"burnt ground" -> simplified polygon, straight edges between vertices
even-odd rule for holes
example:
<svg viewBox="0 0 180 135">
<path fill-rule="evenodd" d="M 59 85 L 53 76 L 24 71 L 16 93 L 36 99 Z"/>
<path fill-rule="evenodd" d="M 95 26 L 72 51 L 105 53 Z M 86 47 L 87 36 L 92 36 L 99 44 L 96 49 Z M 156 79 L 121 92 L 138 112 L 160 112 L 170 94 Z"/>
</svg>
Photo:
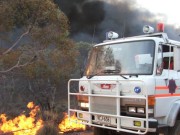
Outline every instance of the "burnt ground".
<svg viewBox="0 0 180 135">
<path fill-rule="evenodd" d="M 84 131 L 78 131 L 80 132 L 76 131 L 68 132 L 64 133 L 60 133 L 60 135 L 94 135 L 93 132 L 93 128 L 89 127 L 90 128 L 86 127 L 88 128 Z M 118 135 L 134 135 L 136 134 L 126 133 L 122 133 L 122 132 Z M 112 135 L 113 135 L 113 134 L 112 133 Z"/>
<path fill-rule="evenodd" d="M 72 132 L 61 134 L 64 135 L 94 135 L 92 130 L 88 131 L 80 132 Z M 122 133 L 119 135 L 132 135 L 134 134 L 126 133 Z"/>
<path fill-rule="evenodd" d="M 91 132 L 87 131 L 89 132 L 84 131 L 86 132 L 76 132 L 66 133 L 62 135 L 94 135 L 92 130 Z M 119 134 L 122 135 L 134 135 L 136 134 L 124 133 Z"/>
</svg>

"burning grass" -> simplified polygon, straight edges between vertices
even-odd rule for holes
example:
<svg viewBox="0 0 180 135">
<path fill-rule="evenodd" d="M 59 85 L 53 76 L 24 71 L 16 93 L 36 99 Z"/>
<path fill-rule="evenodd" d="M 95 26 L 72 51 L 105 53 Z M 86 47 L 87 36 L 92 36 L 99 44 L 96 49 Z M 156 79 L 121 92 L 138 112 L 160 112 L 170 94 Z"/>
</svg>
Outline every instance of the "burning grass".
<svg viewBox="0 0 180 135">
<path fill-rule="evenodd" d="M 36 115 L 39 110 L 39 107 L 34 105 L 34 104 L 35 103 L 32 102 L 28 103 L 27 107 L 31 110 L 29 114 L 29 116 L 27 116 L 24 114 L 22 114 L 18 116 L 13 119 L 8 120 L 7 116 L 5 115 L 7 114 L 1 114 L 0 117 L 2 123 L 0 125 L 0 131 L 4 133 L 13 133 L 13 135 L 30 135 L 35 134 L 38 129 L 43 125 L 43 121 L 40 119 L 36 120 Z"/>
<path fill-rule="evenodd" d="M 86 126 L 81 124 L 77 124 L 81 122 L 81 121 L 76 118 L 75 114 L 74 114 L 69 118 L 66 112 L 64 115 L 64 117 L 63 121 L 59 124 L 59 128 L 61 132 L 65 132 L 76 131 L 81 131 L 86 130 Z"/>
<path fill-rule="evenodd" d="M 80 131 L 85 130 L 85 126 L 81 124 L 76 123 L 79 122 L 75 116 L 76 115 L 71 116 L 70 119 L 69 119 L 67 114 L 65 112 L 64 118 L 61 123 L 57 125 L 51 121 L 50 120 L 44 121 L 40 118 L 39 119 L 37 115 L 40 110 L 39 106 L 36 106 L 33 102 L 29 102 L 27 106 L 30 110 L 29 115 L 27 116 L 24 114 L 22 114 L 18 116 L 13 119 L 7 119 L 9 118 L 5 115 L 7 114 L 0 114 L 0 121 L 1 119 L 0 126 L 0 135 L 58 135 L 60 131 L 62 133 L 67 132 Z M 53 114 L 47 113 L 51 115 L 50 117 L 53 117 L 54 120 Z M 71 121 L 77 121 L 75 122 L 69 122 Z"/>
</svg>

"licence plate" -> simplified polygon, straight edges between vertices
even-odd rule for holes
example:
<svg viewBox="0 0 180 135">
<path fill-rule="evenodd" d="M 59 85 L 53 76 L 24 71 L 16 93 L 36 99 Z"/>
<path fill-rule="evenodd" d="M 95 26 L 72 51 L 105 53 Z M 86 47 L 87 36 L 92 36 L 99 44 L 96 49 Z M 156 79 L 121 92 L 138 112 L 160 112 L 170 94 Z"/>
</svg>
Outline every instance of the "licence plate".
<svg viewBox="0 0 180 135">
<path fill-rule="evenodd" d="M 107 123 L 110 124 L 111 120 L 111 118 L 107 116 L 98 115 L 97 117 L 98 121 L 99 122 L 103 123 Z"/>
</svg>

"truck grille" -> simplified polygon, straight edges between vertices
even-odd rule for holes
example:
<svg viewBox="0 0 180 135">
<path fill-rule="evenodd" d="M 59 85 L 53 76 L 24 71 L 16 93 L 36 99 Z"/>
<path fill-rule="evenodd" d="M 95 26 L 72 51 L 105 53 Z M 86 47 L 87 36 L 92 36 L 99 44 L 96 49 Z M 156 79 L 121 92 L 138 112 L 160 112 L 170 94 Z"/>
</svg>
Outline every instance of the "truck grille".
<svg viewBox="0 0 180 135">
<path fill-rule="evenodd" d="M 91 111 L 93 112 L 102 113 L 116 115 L 117 110 L 116 105 L 116 98 L 104 97 L 92 97 L 91 102 Z M 128 113 L 127 108 L 127 106 L 124 102 L 123 104 L 124 100 L 125 99 L 121 99 L 120 104 L 121 102 L 120 111 L 121 114 L 118 115 L 126 116 L 130 116 L 135 117 L 133 116 L 143 117 L 146 115 L 144 114 L 133 113 Z M 130 104 L 133 106 L 138 106 L 135 104 Z"/>
<path fill-rule="evenodd" d="M 91 111 L 93 112 L 104 113 L 108 114 L 112 114 L 116 115 L 116 99 L 112 98 L 98 97 L 92 97 L 91 107 Z"/>
</svg>

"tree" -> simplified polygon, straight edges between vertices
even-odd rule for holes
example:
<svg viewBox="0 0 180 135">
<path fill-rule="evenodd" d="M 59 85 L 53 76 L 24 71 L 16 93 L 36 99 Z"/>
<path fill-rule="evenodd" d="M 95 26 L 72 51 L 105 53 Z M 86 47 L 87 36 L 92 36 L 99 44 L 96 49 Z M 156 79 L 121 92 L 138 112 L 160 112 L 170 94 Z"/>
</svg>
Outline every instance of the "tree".
<svg viewBox="0 0 180 135">
<path fill-rule="evenodd" d="M 9 0 L 0 0 L 0 48 L 1 46 L 0 53 L 0 78 L 1 76 L 0 84 L 5 89 L 1 89 L 1 93 L 7 93 L 7 91 L 11 91 L 5 97 L 11 96 L 13 100 L 9 101 L 4 101 L 6 110 L 17 104 L 30 102 L 27 100 L 35 100 L 44 109 L 54 109 L 55 106 L 59 101 L 63 94 L 61 93 L 68 93 L 65 91 L 66 81 L 71 74 L 74 69 L 76 62 L 75 57 L 76 59 L 77 52 L 73 41 L 68 38 L 69 32 L 69 27 L 67 18 L 59 8 L 54 4 L 52 0 Z M 12 86 L 10 82 L 14 82 Z"/>
<path fill-rule="evenodd" d="M 9 53 L 13 49 L 18 46 L 24 46 L 22 47 L 21 48 L 21 52 L 18 56 L 22 55 L 29 56 L 29 53 L 34 55 L 40 51 L 41 51 L 51 45 L 55 45 L 56 47 L 60 47 L 64 46 L 64 42 L 66 42 L 66 38 L 68 33 L 68 22 L 66 17 L 65 16 L 57 7 L 51 0 L 39 1 L 41 0 L 32 0 L 28 1 L 22 0 L 16 0 L 12 2 L 9 0 L 6 1 L 2 0 L 0 8 L 1 11 L 0 16 L 0 25 L 1 35 L 0 33 L 1 43 L 4 45 L 12 45 L 5 51 L 1 52 L 1 55 L 5 55 Z M 31 61 L 31 57 L 35 59 L 32 56 L 28 59 Z M 19 64 L 21 61 L 19 58 L 18 60 Z M 29 47 L 31 47 L 31 51 L 29 51 Z"/>
<path fill-rule="evenodd" d="M 88 57 L 89 53 L 90 55 L 90 51 L 92 47 L 93 46 L 89 43 L 80 41 L 81 42 L 77 42 L 76 45 L 76 47 L 79 53 L 78 57 L 77 58 L 77 67 L 74 77 L 77 78 L 81 77 L 86 67 L 85 67 L 87 63 Z"/>
</svg>

